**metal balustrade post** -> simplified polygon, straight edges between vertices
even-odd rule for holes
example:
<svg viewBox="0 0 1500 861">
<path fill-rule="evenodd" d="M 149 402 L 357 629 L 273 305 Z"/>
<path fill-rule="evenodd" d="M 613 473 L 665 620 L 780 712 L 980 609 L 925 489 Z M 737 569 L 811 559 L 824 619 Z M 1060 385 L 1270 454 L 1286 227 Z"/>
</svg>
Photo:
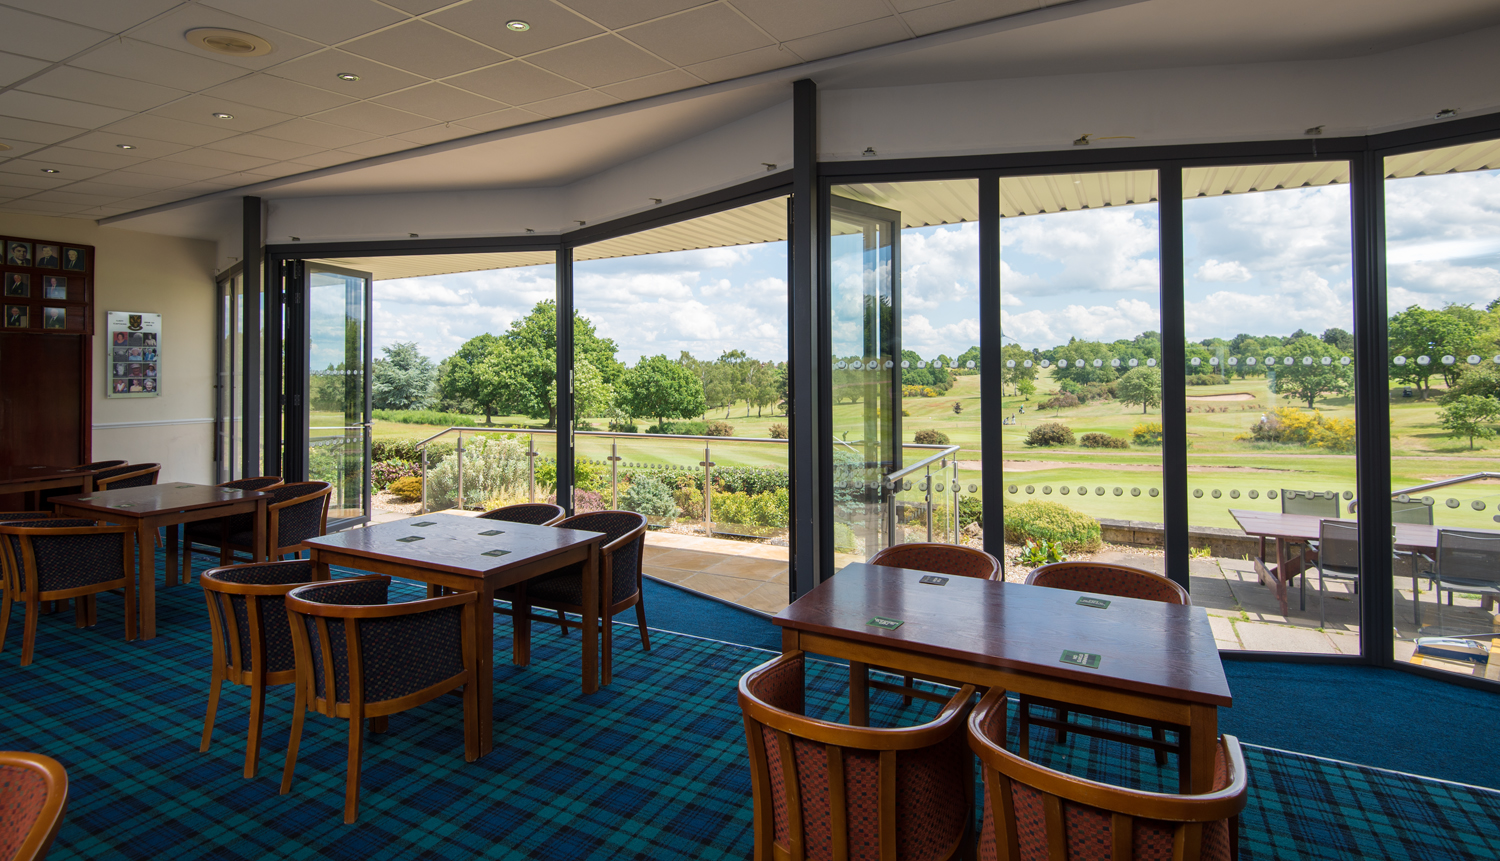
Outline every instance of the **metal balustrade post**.
<svg viewBox="0 0 1500 861">
<path fill-rule="evenodd" d="M 421 503 L 419 513 L 423 514 L 427 513 L 427 488 L 426 463 L 427 453 L 425 444 L 419 448 L 419 462 L 421 486 Z"/>
<path fill-rule="evenodd" d="M 536 458 L 538 454 L 534 444 L 535 434 L 528 434 L 528 473 L 529 503 L 536 503 L 536 479 L 535 470 Z"/>
<path fill-rule="evenodd" d="M 456 504 L 460 511 L 465 509 L 464 503 L 463 462 L 463 434 L 461 430 L 458 434 L 456 449 L 457 484 L 457 497 Z"/>
<path fill-rule="evenodd" d="M 898 503 L 896 495 L 900 489 L 900 481 L 893 482 L 886 480 L 887 490 L 886 494 L 887 506 L 887 547 L 895 546 L 898 523 L 898 513 L 897 509 Z"/>
<path fill-rule="evenodd" d="M 612 495 L 611 508 L 619 509 L 618 484 L 618 464 L 621 459 L 618 457 L 617 444 L 617 439 L 612 437 L 611 440 L 611 453 L 609 460 L 611 463 L 611 477 Z"/>
<path fill-rule="evenodd" d="M 958 462 L 956 458 L 953 462 L 953 468 L 951 485 L 952 499 L 951 513 L 954 539 L 953 543 L 957 545 L 961 544 L 960 533 L 959 495 L 961 491 L 958 474 Z"/>
<path fill-rule="evenodd" d="M 924 479 L 926 522 L 926 541 L 931 544 L 933 537 L 933 482 L 930 464 L 927 465 Z"/>
<path fill-rule="evenodd" d="M 703 523 L 705 536 L 712 536 L 712 509 L 711 505 L 712 481 L 712 467 L 715 465 L 711 459 L 709 446 L 705 443 L 704 450 L 704 458 L 700 465 L 704 467 L 704 483 L 703 498 L 704 502 L 703 515 Z"/>
</svg>

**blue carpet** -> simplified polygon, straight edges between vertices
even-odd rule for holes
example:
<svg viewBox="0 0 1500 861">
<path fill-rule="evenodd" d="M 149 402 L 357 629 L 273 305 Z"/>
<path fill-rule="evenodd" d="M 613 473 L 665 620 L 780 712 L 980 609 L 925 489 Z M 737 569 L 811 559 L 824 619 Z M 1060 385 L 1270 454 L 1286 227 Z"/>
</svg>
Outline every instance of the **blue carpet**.
<svg viewBox="0 0 1500 861">
<path fill-rule="evenodd" d="M 649 627 L 780 652 L 781 647 L 780 630 L 763 615 L 708 598 L 689 590 L 647 577 L 642 583 Z M 628 613 L 617 618 L 628 619 Z"/>
</svg>

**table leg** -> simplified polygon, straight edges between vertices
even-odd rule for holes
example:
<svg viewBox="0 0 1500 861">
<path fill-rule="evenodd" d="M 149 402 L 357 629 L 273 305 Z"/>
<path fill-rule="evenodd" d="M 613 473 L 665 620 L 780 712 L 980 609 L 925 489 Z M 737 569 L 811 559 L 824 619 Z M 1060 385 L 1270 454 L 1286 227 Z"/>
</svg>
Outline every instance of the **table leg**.
<svg viewBox="0 0 1500 861">
<path fill-rule="evenodd" d="M 145 640 L 153 639 L 156 635 L 155 624 L 155 527 L 148 527 L 143 524 L 138 529 L 137 539 L 139 548 L 140 563 L 138 567 L 139 573 L 140 629 L 140 639 Z"/>
<path fill-rule="evenodd" d="M 167 586 L 174 586 L 178 584 L 178 532 L 179 526 L 175 524 L 168 524 L 164 527 L 166 543 L 166 553 L 165 582 Z"/>
<path fill-rule="evenodd" d="M 530 657 L 531 621 L 531 605 L 526 589 L 527 582 L 523 581 L 513 586 L 511 591 L 514 597 L 511 608 L 513 651 L 513 664 L 517 666 L 528 666 Z"/>
<path fill-rule="evenodd" d="M 600 566 L 599 543 L 589 544 L 589 557 L 583 573 L 582 584 L 582 605 L 584 609 L 582 616 L 582 691 L 586 694 L 598 691 L 598 633 L 601 595 L 599 586 Z"/>
<path fill-rule="evenodd" d="M 850 660 L 849 665 L 849 703 L 850 715 L 849 719 L 851 726 L 868 727 L 868 690 L 869 684 L 867 664 Z"/>
<path fill-rule="evenodd" d="M 493 747 L 493 719 L 494 677 L 493 660 L 494 638 L 494 593 L 488 586 L 481 586 L 476 604 L 475 627 L 476 668 L 477 680 L 479 757 L 489 754 Z"/>
<path fill-rule="evenodd" d="M 1192 794 L 1202 794 L 1212 791 L 1215 774 L 1216 747 L 1218 743 L 1217 707 L 1209 705 L 1193 705 L 1190 712 L 1190 725 L 1181 738 L 1183 749 L 1179 755 L 1180 760 L 1187 763 L 1185 768 L 1180 767 L 1181 781 L 1179 791 Z"/>
<path fill-rule="evenodd" d="M 267 532 L 267 499 L 263 497 L 256 500 L 251 551 L 252 561 L 271 561 L 271 549 Z"/>
<path fill-rule="evenodd" d="M 1277 553 L 1277 568 L 1274 574 L 1274 581 L 1273 586 L 1281 613 L 1284 617 L 1289 616 L 1286 585 L 1288 580 L 1287 573 L 1289 566 L 1289 559 L 1287 553 L 1287 542 L 1277 537 L 1276 541 Z"/>
</svg>

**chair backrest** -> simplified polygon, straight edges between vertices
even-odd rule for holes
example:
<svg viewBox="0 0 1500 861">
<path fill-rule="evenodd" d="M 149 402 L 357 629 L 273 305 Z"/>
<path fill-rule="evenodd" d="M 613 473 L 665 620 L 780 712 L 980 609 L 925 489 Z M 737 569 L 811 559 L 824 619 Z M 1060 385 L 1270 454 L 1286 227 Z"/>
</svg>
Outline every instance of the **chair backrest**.
<svg viewBox="0 0 1500 861">
<path fill-rule="evenodd" d="M 4 539 L 5 566 L 18 590 L 27 594 L 61 592 L 95 586 L 122 586 L 135 572 L 135 529 L 123 526 L 98 526 L 91 520 L 57 518 L 0 524 L 0 539 Z"/>
<path fill-rule="evenodd" d="M 1353 522 L 1339 522 L 1324 519 L 1320 524 L 1320 535 L 1318 551 L 1318 565 L 1320 569 L 1330 569 L 1343 572 L 1357 572 L 1359 568 L 1359 531 L 1358 524 Z"/>
<path fill-rule="evenodd" d="M 306 481 L 275 486 L 266 491 L 272 497 L 268 502 L 268 511 L 276 526 L 273 531 L 268 523 L 274 549 L 295 546 L 310 538 L 324 535 L 326 531 L 327 515 L 331 493 L 331 484 L 321 481 Z"/>
<path fill-rule="evenodd" d="M 134 464 L 107 469 L 96 473 L 94 480 L 96 490 L 106 490 L 150 486 L 156 484 L 161 465 L 153 464 Z"/>
<path fill-rule="evenodd" d="M 559 505 L 552 503 L 522 503 L 498 508 L 482 513 L 478 517 L 489 520 L 537 525 L 553 525 L 565 516 L 565 510 Z"/>
<path fill-rule="evenodd" d="M 257 476 L 222 482 L 219 487 L 238 490 L 253 491 L 263 491 L 273 487 L 281 486 L 284 482 L 280 476 Z"/>
<path fill-rule="evenodd" d="M 125 460 L 106 460 L 79 465 L 71 468 L 78 471 L 97 471 L 125 465 L 129 462 Z"/>
<path fill-rule="evenodd" d="M 979 858 L 990 861 L 1093 859 L 1156 859 L 1229 861 L 1234 856 L 1233 845 L 1236 835 L 1231 820 L 1245 808 L 1248 784 L 1243 756 L 1236 738 L 1224 735 L 1217 746 L 1214 790 L 1200 795 L 1176 795 L 1128 789 L 1059 772 L 1020 757 L 1005 748 L 1007 705 L 1006 691 L 992 687 L 968 718 L 969 742 L 980 763 L 985 790 Z"/>
<path fill-rule="evenodd" d="M 1281 509 L 1282 513 L 1290 514 L 1311 515 L 1321 517 L 1339 518 L 1341 508 L 1338 494 L 1332 491 L 1303 491 L 1282 489 L 1280 493 Z"/>
<path fill-rule="evenodd" d="M 868 559 L 870 564 L 997 581 L 1001 575 L 1001 564 L 997 558 L 980 549 L 959 545 L 932 543 L 910 543 L 896 545 L 881 550 Z"/>
<path fill-rule="evenodd" d="M 0 512 L 0 523 L 35 520 L 50 519 L 54 517 L 54 513 L 37 511 L 18 511 L 14 512 Z"/>
<path fill-rule="evenodd" d="M 964 726 L 975 688 L 962 686 L 931 723 L 893 729 L 846 726 L 804 716 L 804 653 L 793 650 L 750 671 L 740 679 L 738 699 L 744 716 L 751 767 L 757 859 L 771 859 L 773 843 L 783 858 L 952 858 L 966 842 L 973 822 L 973 761 L 965 742 Z"/>
<path fill-rule="evenodd" d="M 1438 577 L 1442 580 L 1459 581 L 1474 585 L 1491 584 L 1500 584 L 1500 534 L 1465 530 L 1439 529 L 1435 559 Z"/>
<path fill-rule="evenodd" d="M 1393 523 L 1401 523 L 1425 525 L 1434 525 L 1434 504 L 1416 500 L 1392 500 L 1391 507 L 1391 518 Z"/>
<path fill-rule="evenodd" d="M 57 760 L 41 754 L 0 750 L 0 818 L 0 859 L 19 861 L 34 861 L 45 856 L 53 843 L 62 821 L 68 798 L 69 786 L 66 770 Z"/>
<path fill-rule="evenodd" d="M 614 604 L 626 599 L 641 587 L 641 566 L 647 522 L 645 515 L 632 511 L 606 510 L 578 514 L 555 523 L 554 527 L 604 533 L 607 538 L 601 550 L 602 563 L 609 567 L 612 585 L 610 600 Z"/>
<path fill-rule="evenodd" d="M 305 663 L 310 671 L 308 704 L 322 713 L 334 716 L 337 704 L 365 705 L 410 697 L 421 703 L 423 693 L 448 691 L 454 678 L 466 672 L 470 659 L 465 656 L 465 643 L 472 642 L 476 592 L 462 592 L 431 599 L 387 604 L 390 577 L 370 575 L 297 587 L 285 597 L 299 667 Z M 327 680 L 333 680 L 331 697 Z"/>
<path fill-rule="evenodd" d="M 249 673 L 258 667 L 268 674 L 289 672 L 295 670 L 295 649 L 285 607 L 284 596 L 296 587 L 317 582 L 311 560 L 293 560 L 242 564 L 220 567 L 204 572 L 201 579 L 209 610 L 215 664 L 236 674 Z"/>
<path fill-rule="evenodd" d="M 1032 585 L 1156 601 L 1170 604 L 1191 605 L 1192 601 L 1186 589 L 1170 579 L 1146 570 L 1123 565 L 1075 561 L 1046 564 L 1031 571 L 1024 583 Z"/>
</svg>

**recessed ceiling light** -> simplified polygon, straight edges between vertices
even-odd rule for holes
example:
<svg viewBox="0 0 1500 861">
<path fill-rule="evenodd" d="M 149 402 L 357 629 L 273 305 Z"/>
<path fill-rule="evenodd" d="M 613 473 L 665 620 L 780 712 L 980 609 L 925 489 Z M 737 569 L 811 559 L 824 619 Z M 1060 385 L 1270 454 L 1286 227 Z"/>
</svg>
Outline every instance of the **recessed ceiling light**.
<svg viewBox="0 0 1500 861">
<path fill-rule="evenodd" d="M 52 168 L 41 169 L 41 172 L 49 174 L 59 174 L 60 170 Z"/>
<path fill-rule="evenodd" d="M 517 20 L 507 21 L 506 25 L 507 29 L 517 32 L 522 32 L 527 31 L 531 28 L 528 22 Z"/>
<path fill-rule="evenodd" d="M 116 145 L 119 148 L 126 150 L 132 150 L 136 148 L 135 145 L 121 143 Z"/>
<path fill-rule="evenodd" d="M 210 115 L 214 118 L 222 120 L 228 120 L 233 119 L 233 115 L 225 112 L 215 112 Z"/>
<path fill-rule="evenodd" d="M 12 149 L 11 145 L 0 143 L 0 151 L 6 151 Z"/>
<path fill-rule="evenodd" d="M 361 76 L 347 72 L 336 73 L 336 77 L 341 80 L 348 82 L 358 81 Z"/>
<path fill-rule="evenodd" d="M 199 28 L 187 31 L 183 37 L 190 43 L 209 52 L 224 55 L 242 57 L 261 56 L 271 53 L 274 49 L 273 45 L 263 38 L 246 32 L 217 28 Z"/>
</svg>

